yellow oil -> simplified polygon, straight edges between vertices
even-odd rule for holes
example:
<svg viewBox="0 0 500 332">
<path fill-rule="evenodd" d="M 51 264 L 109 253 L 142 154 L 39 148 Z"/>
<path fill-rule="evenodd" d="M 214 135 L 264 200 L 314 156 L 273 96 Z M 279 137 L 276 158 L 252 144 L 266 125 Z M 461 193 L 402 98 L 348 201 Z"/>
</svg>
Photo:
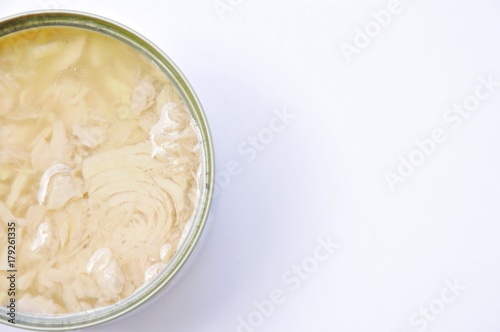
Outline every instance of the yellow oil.
<svg viewBox="0 0 500 332">
<path fill-rule="evenodd" d="M 16 221 L 16 268 L 18 272 L 16 295 L 20 311 L 50 314 L 77 312 L 113 304 L 127 297 L 158 274 L 174 255 L 181 236 L 194 210 L 198 192 L 198 172 L 200 161 L 197 136 L 190 115 L 177 91 L 164 73 L 142 54 L 128 45 L 98 32 L 72 27 L 46 27 L 17 32 L 0 39 L 0 270 L 7 271 L 7 223 Z M 0 294 L 0 303 L 6 305 L 10 298 L 3 290 Z M 6 289 L 8 280 L 3 275 L 0 279 L 0 290 Z"/>
</svg>

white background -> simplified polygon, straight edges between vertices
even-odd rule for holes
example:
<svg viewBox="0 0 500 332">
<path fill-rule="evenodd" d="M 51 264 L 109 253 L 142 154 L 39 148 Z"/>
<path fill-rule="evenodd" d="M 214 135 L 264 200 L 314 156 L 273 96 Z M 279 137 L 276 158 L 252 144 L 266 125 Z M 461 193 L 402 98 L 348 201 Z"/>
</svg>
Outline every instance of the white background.
<svg viewBox="0 0 500 332">
<path fill-rule="evenodd" d="M 239 318 L 254 326 L 239 331 L 388 332 L 435 331 L 443 332 L 500 331 L 500 152 L 500 86 L 456 129 L 442 119 L 448 108 L 474 94 L 480 76 L 500 81 L 500 2 L 493 0 L 401 0 L 399 13 L 348 62 L 341 50 L 342 42 L 353 45 L 357 28 L 373 27 L 371 13 L 389 7 L 387 0 L 246 0 L 220 0 L 232 9 L 218 13 L 213 0 L 117 1 L 88 0 L 30 1 L 1 0 L 0 16 L 53 7 L 85 11 L 110 18 L 131 27 L 163 49 L 183 71 L 201 99 L 210 123 L 215 145 L 221 189 L 213 205 L 213 219 L 204 246 L 192 262 L 188 273 L 151 305 L 120 320 L 88 331 L 237 331 Z M 383 174 L 397 172 L 400 156 L 407 158 L 418 149 L 415 141 L 428 139 L 435 128 L 442 128 L 447 138 L 392 192 Z M 341 244 L 326 260 L 313 265 L 318 238 L 329 239 Z M 269 125 L 276 112 L 285 110 L 294 116 L 289 125 L 269 139 Z M 253 159 L 237 149 L 251 137 L 261 135 L 267 142 Z M 282 301 L 266 317 L 257 311 L 255 302 L 268 304 L 272 292 L 282 292 Z M 292 282 L 292 269 L 305 263 L 309 272 Z M 236 161 L 239 174 L 226 177 L 221 172 Z M 418 310 L 431 306 L 430 313 L 424 324 Z M 461 285 L 455 295 L 448 288 L 447 281 Z M 1 325 L 2 332 L 14 329 Z"/>
</svg>

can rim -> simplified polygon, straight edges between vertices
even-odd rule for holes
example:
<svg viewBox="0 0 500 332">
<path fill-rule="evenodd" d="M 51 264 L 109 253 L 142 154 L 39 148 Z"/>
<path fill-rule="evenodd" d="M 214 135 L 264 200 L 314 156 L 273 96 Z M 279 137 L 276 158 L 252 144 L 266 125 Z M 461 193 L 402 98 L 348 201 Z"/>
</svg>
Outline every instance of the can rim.
<svg viewBox="0 0 500 332">
<path fill-rule="evenodd" d="M 144 304 L 156 295 L 171 282 L 188 260 L 199 241 L 207 222 L 213 197 L 215 169 L 213 145 L 211 135 L 206 117 L 200 102 L 193 89 L 181 71 L 169 57 L 154 44 L 140 34 L 128 27 L 110 19 L 86 12 L 69 10 L 55 10 L 53 11 L 29 11 L 0 19 L 0 37 L 25 29 L 52 26 L 63 26 L 87 29 L 102 33 L 125 43 L 143 54 L 158 67 L 170 80 L 177 89 L 184 101 L 188 110 L 195 121 L 200 147 L 201 157 L 200 192 L 196 210 L 193 215 L 191 230 L 181 246 L 167 266 L 155 280 L 124 299 L 113 305 L 82 312 L 60 315 L 45 316 L 16 313 L 22 319 L 14 325 L 7 322 L 6 309 L 0 306 L 0 312 L 3 316 L 0 322 L 7 325 L 27 329 L 46 331 L 62 331 L 86 328 L 102 324 L 108 322 L 124 315 Z"/>
</svg>

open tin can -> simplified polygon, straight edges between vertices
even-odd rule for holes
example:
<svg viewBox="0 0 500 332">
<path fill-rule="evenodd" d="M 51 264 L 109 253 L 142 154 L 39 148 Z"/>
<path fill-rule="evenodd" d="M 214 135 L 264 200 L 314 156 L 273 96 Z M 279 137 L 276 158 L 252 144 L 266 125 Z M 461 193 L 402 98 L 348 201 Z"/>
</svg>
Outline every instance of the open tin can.
<svg viewBox="0 0 500 332">
<path fill-rule="evenodd" d="M 28 313 L 21 311 L 15 311 L 15 324 L 9 321 L 12 316 L 6 305 L 10 301 L 6 299 L 0 308 L 1 322 L 10 326 L 37 330 L 56 331 L 80 329 L 97 325 L 118 318 L 144 304 L 170 283 L 184 266 L 198 244 L 208 219 L 214 185 L 214 160 L 212 143 L 207 121 L 201 106 L 192 88 L 175 64 L 158 48 L 149 41 L 130 29 L 110 20 L 90 14 L 69 11 L 45 12 L 26 13 L 6 18 L 0 21 L 0 39 L 25 31 L 26 43 L 30 43 L 30 36 L 35 36 L 40 28 L 55 28 L 66 27 L 86 30 L 107 36 L 137 51 L 149 60 L 152 65 L 165 75 L 175 88 L 190 115 L 191 120 L 198 142 L 199 161 L 197 191 L 193 211 L 175 251 L 164 268 L 156 276 L 124 298 L 110 305 L 82 310 L 78 312 L 55 314 Z M 23 271 L 12 266 L 18 279 L 23 275 Z M 6 246 L 8 239 L 0 239 Z M 7 267 L 1 272 L 8 273 Z M 6 225 L 10 220 L 2 220 Z"/>
</svg>

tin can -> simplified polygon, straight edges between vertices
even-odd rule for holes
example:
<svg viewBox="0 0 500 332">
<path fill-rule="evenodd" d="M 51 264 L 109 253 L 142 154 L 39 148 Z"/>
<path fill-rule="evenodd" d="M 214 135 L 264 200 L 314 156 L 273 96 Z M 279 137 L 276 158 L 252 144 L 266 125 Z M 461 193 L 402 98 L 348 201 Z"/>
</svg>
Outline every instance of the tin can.
<svg viewBox="0 0 500 332">
<path fill-rule="evenodd" d="M 116 22 L 91 14 L 72 11 L 41 11 L 25 13 L 0 20 L 0 38 L 23 30 L 36 32 L 36 28 L 55 27 L 69 27 L 86 29 L 109 36 L 128 45 L 141 53 L 165 74 L 175 87 L 182 98 L 193 120 L 199 143 L 201 160 L 200 169 L 199 193 L 197 203 L 189 231 L 176 253 L 167 266 L 155 279 L 126 298 L 113 305 L 75 313 L 52 315 L 29 314 L 21 312 L 16 312 L 15 325 L 9 323 L 8 310 L 4 307 L 0 307 L 1 323 L 15 327 L 46 331 L 62 331 L 79 329 L 95 326 L 112 320 L 122 316 L 146 303 L 168 285 L 181 270 L 185 270 L 186 263 L 199 243 L 207 222 L 214 189 L 214 159 L 212 142 L 208 124 L 200 103 L 188 81 L 172 61 L 155 45 L 134 31 Z"/>
</svg>

